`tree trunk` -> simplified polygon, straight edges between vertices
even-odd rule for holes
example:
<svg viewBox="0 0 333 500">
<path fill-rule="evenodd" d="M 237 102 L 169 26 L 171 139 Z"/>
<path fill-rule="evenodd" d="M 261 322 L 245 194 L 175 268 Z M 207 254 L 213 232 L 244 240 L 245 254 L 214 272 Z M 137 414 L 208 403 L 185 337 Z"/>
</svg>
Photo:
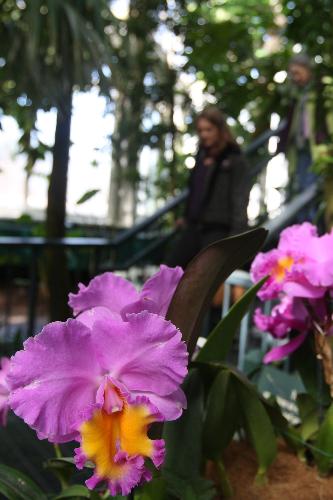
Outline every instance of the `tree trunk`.
<svg viewBox="0 0 333 500">
<path fill-rule="evenodd" d="M 138 175 L 138 164 L 141 145 L 139 134 L 139 129 L 141 121 L 141 109 L 137 110 L 133 103 L 134 100 L 119 91 L 119 97 L 116 104 L 115 121 L 115 130 L 112 137 L 112 163 L 111 180 L 109 194 L 109 216 L 110 224 L 116 227 L 131 226 L 135 221 L 136 215 Z"/>
<path fill-rule="evenodd" d="M 62 105 L 58 108 L 57 115 L 57 119 L 53 152 L 53 165 L 49 183 L 47 212 L 46 223 L 46 234 L 48 238 L 63 238 L 65 234 L 66 202 L 67 192 L 67 178 L 69 158 L 71 118 L 72 98 L 72 92 L 70 89 L 63 97 Z M 69 288 L 69 275 L 67 264 L 66 251 L 62 248 L 50 248 L 47 252 L 47 276 L 50 305 L 50 321 L 65 320 L 69 314 L 69 310 L 67 304 L 67 299 Z"/>
<path fill-rule="evenodd" d="M 119 96 L 116 103 L 115 116 L 115 128 L 112 137 L 112 164 L 110 185 L 109 192 L 109 220 L 111 225 L 116 227 L 121 225 L 122 211 L 122 167 L 121 165 L 123 161 L 122 146 L 122 142 L 123 138 L 121 132 L 121 125 L 124 118 L 124 103 L 125 97 L 119 93 Z"/>
</svg>

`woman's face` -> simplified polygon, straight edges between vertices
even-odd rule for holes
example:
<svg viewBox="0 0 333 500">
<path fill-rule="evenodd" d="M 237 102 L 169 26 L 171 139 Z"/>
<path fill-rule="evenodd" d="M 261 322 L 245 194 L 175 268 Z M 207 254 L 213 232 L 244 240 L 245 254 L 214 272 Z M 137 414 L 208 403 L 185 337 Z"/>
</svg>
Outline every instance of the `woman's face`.
<svg viewBox="0 0 333 500">
<path fill-rule="evenodd" d="M 197 122 L 197 131 L 201 145 L 206 148 L 210 148 L 216 146 L 220 141 L 220 131 L 218 127 L 217 127 L 209 121 L 204 118 L 200 118 Z"/>
<path fill-rule="evenodd" d="M 299 87 L 303 87 L 307 85 L 311 79 L 311 71 L 309 68 L 302 66 L 298 64 L 291 64 L 289 68 L 289 74 L 291 79 L 293 83 Z"/>
</svg>

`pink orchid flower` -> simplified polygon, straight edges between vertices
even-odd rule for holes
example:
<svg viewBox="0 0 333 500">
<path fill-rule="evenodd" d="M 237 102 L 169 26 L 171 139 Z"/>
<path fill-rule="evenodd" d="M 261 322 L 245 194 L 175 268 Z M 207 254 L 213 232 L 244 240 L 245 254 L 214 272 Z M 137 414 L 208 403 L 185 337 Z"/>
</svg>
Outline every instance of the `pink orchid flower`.
<svg viewBox="0 0 333 500">
<path fill-rule="evenodd" d="M 3 356 L 0 360 L 0 424 L 4 426 L 7 422 L 7 416 L 9 408 L 9 391 L 10 393 L 7 377 L 10 367 L 10 360 Z"/>
<path fill-rule="evenodd" d="M 316 227 L 307 222 L 302 224 L 289 227 L 282 232 L 277 248 L 265 253 L 259 253 L 252 264 L 251 273 L 253 281 L 258 281 L 265 276 L 270 276 L 257 295 L 263 300 L 270 300 L 278 297 L 280 293 L 284 292 L 291 296 L 309 298 L 320 298 L 325 294 L 327 286 L 333 286 L 333 257 L 332 253 L 333 243 L 333 233 L 318 238 Z"/>
<path fill-rule="evenodd" d="M 120 494 L 127 495 L 133 487 L 152 477 L 145 463 L 150 458 L 157 468 L 162 464 L 164 457 L 164 440 L 151 440 L 146 433 L 153 422 L 177 419 L 186 405 L 185 396 L 180 386 L 187 372 L 187 351 L 178 329 L 170 322 L 163 318 L 181 272 L 162 267 L 160 273 L 147 282 L 140 296 L 128 282 L 109 273 L 96 278 L 86 287 L 81 286 L 78 295 L 71 297 L 70 301 L 79 316 L 64 323 L 57 322 L 47 325 L 38 336 L 26 340 L 23 351 L 16 353 L 11 362 L 11 370 L 8 378 L 11 388 L 10 405 L 14 412 L 38 433 L 39 438 L 59 443 L 76 439 L 81 445 L 76 451 L 76 463 L 79 469 L 89 460 L 95 464 L 94 474 L 86 483 L 89 488 L 93 488 L 101 481 L 105 480 L 112 495 Z M 146 303 L 155 311 L 142 310 Z"/>
</svg>

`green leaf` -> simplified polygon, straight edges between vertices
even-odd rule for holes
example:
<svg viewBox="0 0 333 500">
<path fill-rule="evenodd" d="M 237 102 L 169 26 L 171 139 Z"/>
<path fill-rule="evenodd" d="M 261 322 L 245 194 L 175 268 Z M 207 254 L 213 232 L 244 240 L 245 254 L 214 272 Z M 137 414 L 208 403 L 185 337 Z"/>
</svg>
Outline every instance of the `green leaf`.
<svg viewBox="0 0 333 500">
<path fill-rule="evenodd" d="M 100 190 L 101 189 L 95 189 L 88 191 L 82 195 L 76 203 L 78 205 L 85 203 L 87 201 L 97 194 Z"/>
<path fill-rule="evenodd" d="M 184 388 L 187 398 L 188 408 L 182 415 L 180 419 L 172 422 L 168 422 L 164 425 L 163 434 L 166 444 L 166 457 L 163 470 L 167 470 L 171 473 L 174 472 L 177 476 L 186 479 L 200 476 L 200 471 L 202 455 L 202 434 L 204 403 L 204 396 L 203 385 L 199 373 L 197 369 L 192 369 L 189 374 L 184 384 Z"/>
<path fill-rule="evenodd" d="M 289 447 L 297 452 L 304 448 L 303 442 L 300 440 L 298 429 L 290 426 L 287 420 L 283 415 L 280 407 L 275 398 L 272 396 L 268 399 L 261 397 L 261 401 L 266 411 L 269 416 L 275 431 L 277 435 L 282 436 L 286 443 Z"/>
<path fill-rule="evenodd" d="M 236 389 L 242 415 L 246 432 L 255 450 L 258 462 L 257 480 L 261 481 L 265 478 L 267 469 L 274 460 L 277 452 L 276 436 L 270 419 L 262 403 L 258 394 L 247 386 L 240 382 L 239 378 L 234 377 L 236 384 Z"/>
<path fill-rule="evenodd" d="M 0 464 L 0 492 L 7 500 L 47 500 L 47 496 L 43 492 L 36 483 L 33 482 L 29 477 L 17 470 L 4 465 Z"/>
<path fill-rule="evenodd" d="M 219 475 L 220 487 L 223 497 L 224 498 L 231 498 L 233 495 L 233 489 L 226 472 L 225 466 L 221 460 L 217 460 L 219 461 L 216 461 L 216 469 Z"/>
<path fill-rule="evenodd" d="M 238 425 L 238 419 L 237 417 L 239 413 L 238 402 L 235 388 L 230 371 L 222 369 L 215 379 L 209 392 L 207 401 L 206 412 L 206 417 L 204 423 L 203 440 L 203 444 L 205 455 L 212 460 L 216 460 L 220 459 L 221 453 L 228 444 L 232 438 Z"/>
<path fill-rule="evenodd" d="M 45 462 L 44 467 L 51 471 L 55 475 L 59 481 L 62 489 L 64 489 L 68 487 L 73 474 L 76 469 L 74 459 L 70 457 L 59 457 L 57 458 L 53 458 L 49 459 Z"/>
<path fill-rule="evenodd" d="M 320 405 L 328 405 L 330 401 L 330 398 L 328 386 L 324 383 L 321 384 L 319 380 L 322 369 L 321 365 L 318 362 L 314 353 L 313 340 L 312 336 L 309 335 L 300 347 L 292 354 L 291 361 L 299 373 L 306 390 Z"/>
<path fill-rule="evenodd" d="M 158 477 L 147 483 L 142 486 L 135 491 L 134 500 L 167 500 L 166 482 L 164 478 Z"/>
<path fill-rule="evenodd" d="M 293 391 L 300 393 L 305 391 L 304 386 L 298 373 L 294 371 L 290 373 L 277 368 L 273 365 L 262 365 L 257 377 L 253 379 L 251 379 L 261 393 L 268 392 L 276 396 L 279 396 L 287 400 L 291 400 Z"/>
<path fill-rule="evenodd" d="M 209 246 L 199 253 L 187 267 L 185 272 L 179 283 L 168 310 L 167 318 L 181 330 L 184 339 L 187 343 L 189 352 L 193 353 L 201 328 L 202 320 L 212 301 L 214 294 L 223 281 L 235 270 L 251 259 L 260 249 L 267 235 L 267 231 L 259 228 L 240 235 L 218 241 Z"/>
<path fill-rule="evenodd" d="M 185 499 L 195 498 L 197 500 L 209 500 L 213 499 L 215 495 L 212 483 L 200 477 L 202 462 L 202 441 L 204 402 L 204 390 L 202 380 L 198 369 L 191 369 L 183 387 L 187 397 L 188 408 L 183 414 L 181 418 L 173 422 L 169 422 L 164 425 L 164 430 L 163 434 L 166 444 L 166 458 L 162 472 L 163 477 L 166 481 L 167 491 L 178 498 Z"/>
<path fill-rule="evenodd" d="M 314 453 L 315 460 L 319 471 L 322 475 L 327 475 L 333 467 L 333 403 L 329 408 L 326 413 L 325 418 L 319 430 L 318 436 L 315 442 L 315 447 L 318 449 Z"/>
<path fill-rule="evenodd" d="M 69 466 L 74 466 L 75 468 L 75 462 L 73 457 L 58 457 L 54 458 L 51 458 L 47 460 L 46 465 L 48 467 L 50 467 L 58 465 Z"/>
<path fill-rule="evenodd" d="M 73 498 L 77 499 L 82 498 L 86 498 L 90 499 L 91 495 L 91 492 L 85 487 L 81 485 L 72 485 L 63 491 L 53 499 L 56 500 L 61 500 L 67 498 Z"/>
<path fill-rule="evenodd" d="M 230 309 L 226 315 L 213 330 L 209 336 L 206 343 L 200 351 L 197 357 L 197 361 L 203 362 L 218 361 L 223 361 L 225 360 L 232 345 L 233 340 L 243 317 L 244 317 L 256 295 L 259 290 L 267 279 L 266 277 L 250 288 Z"/>
<path fill-rule="evenodd" d="M 301 421 L 301 425 L 299 429 L 300 435 L 303 440 L 306 441 L 312 437 L 318 432 L 319 426 L 318 405 L 311 395 L 307 394 L 298 394 L 297 399 L 297 405 L 299 410 L 299 414 Z"/>
<path fill-rule="evenodd" d="M 170 500 L 170 494 L 172 499 L 175 497 L 182 500 L 213 500 L 216 496 L 216 492 L 212 482 L 199 476 L 186 479 L 181 478 L 175 473 L 171 473 L 168 471 L 164 471 L 163 473 L 166 480 L 167 488 L 167 493 L 169 493 L 165 500 Z"/>
</svg>

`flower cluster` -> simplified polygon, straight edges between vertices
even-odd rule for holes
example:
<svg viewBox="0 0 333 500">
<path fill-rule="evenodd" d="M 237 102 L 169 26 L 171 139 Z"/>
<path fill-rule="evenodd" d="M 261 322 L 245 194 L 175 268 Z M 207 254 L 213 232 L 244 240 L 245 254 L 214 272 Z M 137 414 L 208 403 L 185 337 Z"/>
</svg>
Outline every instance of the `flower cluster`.
<svg viewBox="0 0 333 500">
<path fill-rule="evenodd" d="M 187 351 L 178 329 L 165 318 L 169 304 L 182 274 L 181 268 L 172 269 L 162 265 L 160 271 L 146 282 L 140 294 L 130 282 L 112 273 L 106 273 L 95 278 L 86 286 L 80 284 L 78 294 L 70 294 L 69 303 L 76 317 L 65 322 L 50 323 L 36 336 L 24 342 L 24 350 L 17 352 L 11 360 L 10 372 L 6 378 L 10 388 L 9 403 L 12 410 L 37 432 L 39 438 L 58 443 L 76 440 L 81 444 L 75 451 L 77 468 L 82 468 L 88 460 L 96 465 L 93 475 L 87 482 L 88 488 L 93 488 L 101 481 L 106 482 L 112 495 L 129 493 L 134 486 L 152 477 L 145 462 L 149 457 L 157 468 L 162 464 L 164 456 L 164 440 L 151 440 L 146 433 L 151 423 L 179 418 L 187 402 L 180 386 L 187 372 Z"/>
<path fill-rule="evenodd" d="M 278 302 L 272 310 L 270 316 L 266 316 L 258 308 L 255 313 L 255 324 L 260 330 L 269 332 L 276 338 L 280 339 L 287 338 L 289 334 L 298 332 L 290 341 L 283 345 L 274 348 L 264 357 L 264 362 L 268 363 L 280 359 L 296 350 L 303 342 L 308 334 L 313 328 L 314 324 L 326 335 L 333 333 L 332 322 L 332 313 L 330 304 L 333 293 L 333 232 L 318 237 L 316 226 L 306 222 L 302 224 L 289 227 L 282 232 L 277 248 L 265 253 L 259 253 L 253 262 L 251 270 L 252 280 L 257 281 L 268 275 L 268 279 L 257 295 L 263 300 L 277 300 Z"/>
</svg>

